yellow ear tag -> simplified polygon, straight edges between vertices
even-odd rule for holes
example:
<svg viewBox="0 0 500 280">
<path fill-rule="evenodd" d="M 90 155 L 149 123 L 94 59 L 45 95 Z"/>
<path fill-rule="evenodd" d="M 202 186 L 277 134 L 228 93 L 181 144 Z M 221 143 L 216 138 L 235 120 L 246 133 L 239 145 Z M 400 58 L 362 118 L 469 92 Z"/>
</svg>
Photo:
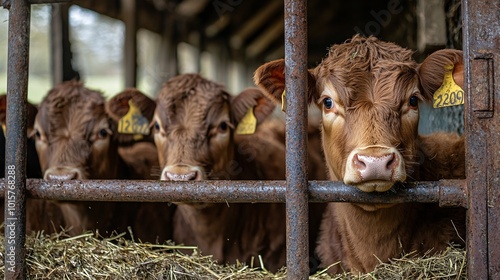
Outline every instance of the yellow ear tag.
<svg viewBox="0 0 500 280">
<path fill-rule="evenodd" d="M 249 109 L 245 115 L 240 121 L 236 129 L 236 134 L 241 135 L 245 135 L 252 134 L 255 132 L 257 124 L 257 120 L 253 112 L 253 108 L 254 107 L 250 108 Z"/>
<path fill-rule="evenodd" d="M 118 132 L 124 134 L 136 134 L 149 135 L 149 122 L 141 113 L 138 107 L 130 99 L 128 102 L 129 106 L 129 110 L 126 115 L 121 118 L 118 123 Z"/>
<path fill-rule="evenodd" d="M 433 108 L 438 108 L 450 106 L 455 106 L 459 105 L 464 104 L 464 92 L 462 88 L 458 85 L 457 85 L 453 79 L 453 70 L 454 66 L 445 66 L 445 72 L 443 82 L 439 89 L 434 93 L 433 98 L 434 102 L 433 103 Z"/>
<path fill-rule="evenodd" d="M 286 112 L 286 90 L 284 90 L 281 97 L 281 110 L 284 112 Z"/>
<path fill-rule="evenodd" d="M 1 125 L 3 132 L 3 133 L 6 138 L 6 125 L 4 123 Z"/>
</svg>

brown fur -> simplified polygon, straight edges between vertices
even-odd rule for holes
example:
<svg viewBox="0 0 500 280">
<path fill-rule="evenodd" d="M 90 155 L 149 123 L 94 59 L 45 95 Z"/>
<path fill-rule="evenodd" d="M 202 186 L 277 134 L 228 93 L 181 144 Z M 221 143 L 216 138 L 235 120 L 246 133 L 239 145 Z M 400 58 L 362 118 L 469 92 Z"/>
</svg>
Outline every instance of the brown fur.
<svg viewBox="0 0 500 280">
<path fill-rule="evenodd" d="M 417 132 L 418 120 L 418 106 L 410 105 L 409 99 L 414 96 L 420 100 L 430 100 L 434 91 L 442 82 L 434 77 L 443 77 L 444 65 L 451 61 L 458 66 L 461 59 L 460 53 L 452 50 L 444 50 L 432 55 L 419 67 L 411 58 L 412 52 L 394 44 L 380 41 L 373 37 L 367 39 L 356 36 L 344 44 L 332 46 L 327 58 L 308 74 L 310 99 L 316 101 L 323 111 L 322 134 L 324 150 L 331 180 L 343 180 L 352 151 L 360 147 L 390 147 L 396 154 L 396 160 L 402 160 L 401 168 L 406 180 L 436 180 L 446 178 L 463 178 L 465 173 L 464 138 L 457 135 L 443 133 L 420 137 Z M 329 273 L 337 273 L 343 269 L 359 272 L 370 272 L 378 262 L 415 250 L 422 254 L 429 250 L 440 251 L 452 241 L 461 243 L 464 231 L 464 209 L 442 209 L 433 204 L 427 205 L 412 203 L 389 205 L 356 204 L 348 203 L 330 203 L 323 220 L 317 249 L 324 267 L 341 260 L 341 267 L 336 266 L 329 269 Z M 273 98 L 278 100 L 284 88 L 284 64 L 282 60 L 265 64 L 256 71 L 255 82 Z M 373 191 L 374 189 L 364 188 L 365 184 L 372 184 L 362 178 L 355 184 L 362 190 Z M 334 103 L 331 109 L 324 107 L 322 101 L 330 97 Z M 382 186 L 390 186 L 399 179 L 385 182 Z"/>
<path fill-rule="evenodd" d="M 57 86 L 49 92 L 40 105 L 40 109 L 36 119 L 34 135 L 37 143 L 37 150 L 44 175 L 46 179 L 51 179 L 53 175 L 63 176 L 74 171 L 75 177 L 66 179 L 144 179 L 149 172 L 143 165 L 152 166 L 157 164 L 156 150 L 151 143 L 142 143 L 125 147 L 121 152 L 128 161 L 129 166 L 120 155 L 118 149 L 116 122 L 110 119 L 105 109 L 105 101 L 101 93 L 85 88 L 82 83 L 75 81 L 68 81 Z M 63 214 L 63 222 L 58 221 L 62 227 L 71 227 L 70 234 L 78 234 L 87 229 L 99 230 L 101 234 L 108 235 L 115 230 L 119 232 L 127 231 L 127 226 L 131 226 L 137 238 L 150 242 L 167 240 L 168 236 L 171 211 L 166 203 L 149 204 L 108 202 L 60 202 Z M 151 220 L 157 213 L 161 213 L 160 219 L 152 222 Z M 134 163 L 132 157 L 140 154 L 140 158 Z M 139 214 L 149 208 L 150 215 Z M 148 226 L 147 230 L 144 229 L 144 224 Z M 156 223 L 157 227 L 150 227 Z M 140 220 L 137 215 L 141 215 Z"/>
</svg>

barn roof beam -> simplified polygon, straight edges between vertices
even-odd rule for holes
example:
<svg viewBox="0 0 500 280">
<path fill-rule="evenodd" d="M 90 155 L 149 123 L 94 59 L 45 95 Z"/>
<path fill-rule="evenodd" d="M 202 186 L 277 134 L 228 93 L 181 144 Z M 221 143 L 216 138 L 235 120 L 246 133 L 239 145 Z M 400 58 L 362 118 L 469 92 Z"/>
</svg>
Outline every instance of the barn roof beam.
<svg viewBox="0 0 500 280">
<path fill-rule="evenodd" d="M 207 37 L 212 38 L 216 36 L 223 30 L 229 26 L 231 22 L 231 17 L 227 14 L 222 15 L 224 16 L 219 17 L 216 21 L 205 28 L 205 32 L 204 32 Z"/>
<path fill-rule="evenodd" d="M 175 11 L 178 15 L 179 15 L 187 17 L 193 17 L 201 13 L 205 8 L 209 2 L 209 0 L 185 0 L 178 4 Z"/>
<path fill-rule="evenodd" d="M 244 24 L 242 28 L 233 35 L 230 39 L 230 46 L 235 49 L 240 49 L 248 38 L 264 25 L 269 22 L 269 20 L 277 11 L 283 7 L 283 1 L 273 1 L 264 7 L 254 16 L 250 20 Z"/>
<path fill-rule="evenodd" d="M 284 19 L 282 15 L 278 20 L 277 20 L 271 25 L 256 39 L 246 48 L 246 55 L 250 57 L 255 57 L 259 55 L 268 48 L 271 43 L 277 39 L 282 37 L 284 30 Z"/>
</svg>

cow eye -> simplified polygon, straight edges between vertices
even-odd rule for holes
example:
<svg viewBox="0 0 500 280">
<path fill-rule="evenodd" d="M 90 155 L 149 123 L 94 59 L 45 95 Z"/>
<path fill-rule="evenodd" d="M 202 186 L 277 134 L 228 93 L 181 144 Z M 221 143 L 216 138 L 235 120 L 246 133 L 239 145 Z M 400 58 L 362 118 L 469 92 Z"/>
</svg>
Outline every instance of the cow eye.
<svg viewBox="0 0 500 280">
<path fill-rule="evenodd" d="M 155 130 L 158 131 L 160 130 L 160 126 L 158 122 L 155 122 L 153 127 L 154 127 Z"/>
<path fill-rule="evenodd" d="M 35 135 L 36 139 L 41 139 L 41 134 L 39 130 L 37 129 L 36 128 Z"/>
<path fill-rule="evenodd" d="M 418 106 L 418 97 L 416 96 L 411 96 L 409 100 L 409 105 L 414 108 L 417 108 Z"/>
<path fill-rule="evenodd" d="M 325 109 L 329 109 L 328 110 L 333 108 L 334 104 L 333 100 L 330 98 L 325 98 L 323 101 L 324 107 Z"/>
<path fill-rule="evenodd" d="M 221 122 L 218 127 L 219 132 L 226 132 L 228 128 L 228 126 L 226 122 Z"/>
<path fill-rule="evenodd" d="M 107 137 L 108 135 L 108 131 L 106 129 L 103 129 L 99 130 L 97 137 L 98 135 L 98 139 L 103 139 Z"/>
</svg>

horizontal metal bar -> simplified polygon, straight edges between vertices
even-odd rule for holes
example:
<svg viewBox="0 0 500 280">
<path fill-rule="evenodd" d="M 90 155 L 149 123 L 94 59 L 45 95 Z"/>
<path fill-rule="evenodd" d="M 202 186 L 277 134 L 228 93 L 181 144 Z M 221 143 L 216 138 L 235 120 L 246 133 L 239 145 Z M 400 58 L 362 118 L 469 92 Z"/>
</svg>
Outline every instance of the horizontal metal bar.
<svg viewBox="0 0 500 280">
<path fill-rule="evenodd" d="M 75 1 L 73 0 L 30 0 L 26 2 L 29 4 L 48 4 L 65 3 L 69 3 Z M 2 7 L 6 9 L 10 9 L 12 0 L 2 0 L 1 5 Z"/>
<path fill-rule="evenodd" d="M 57 200 L 106 201 L 132 201 L 155 202 L 169 201 L 186 202 L 285 202 L 286 181 L 204 181 L 182 182 L 123 180 L 94 180 L 50 181 L 39 179 L 27 179 L 26 191 L 29 197 L 36 198 Z M 402 203 L 407 202 L 438 203 L 442 206 L 457 206 L 466 207 L 465 180 L 442 180 L 438 181 L 398 184 L 393 190 L 383 193 L 366 193 L 340 182 L 324 181 L 309 181 L 308 188 L 310 202 L 326 202 L 331 201 L 361 203 Z M 1 195 L 3 196 L 4 181 L 0 181 Z"/>
</svg>

